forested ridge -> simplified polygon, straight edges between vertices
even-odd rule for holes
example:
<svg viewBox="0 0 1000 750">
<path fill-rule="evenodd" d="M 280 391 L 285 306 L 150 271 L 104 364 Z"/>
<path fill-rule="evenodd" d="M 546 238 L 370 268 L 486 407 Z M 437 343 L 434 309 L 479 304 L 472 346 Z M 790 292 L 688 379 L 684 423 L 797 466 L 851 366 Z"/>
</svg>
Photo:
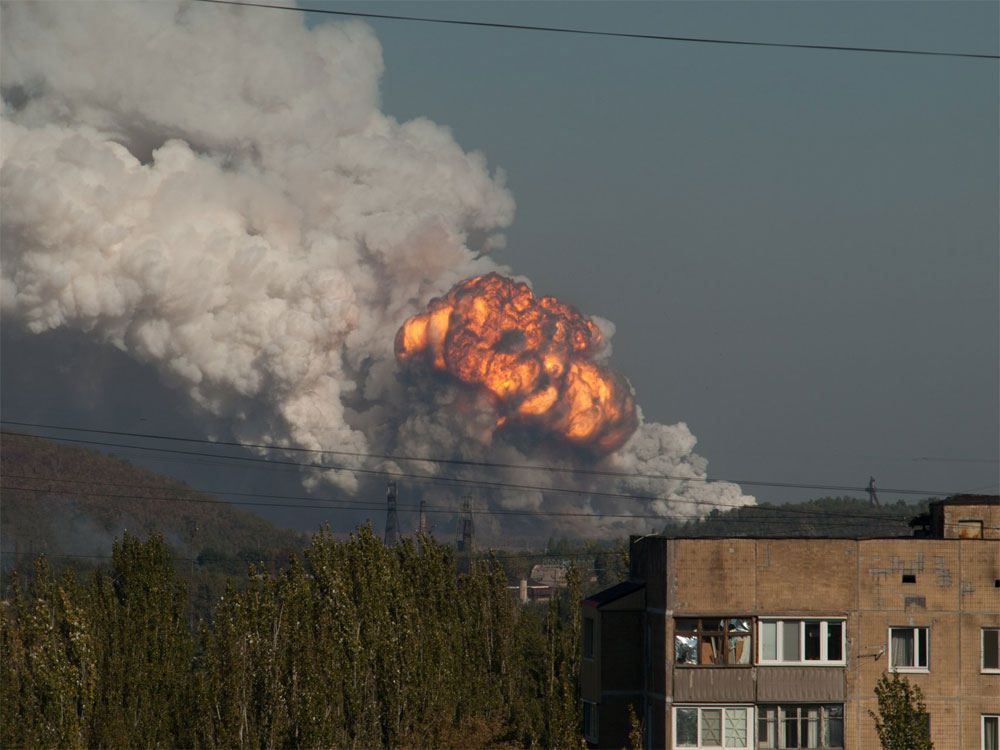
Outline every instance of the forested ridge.
<svg viewBox="0 0 1000 750">
<path fill-rule="evenodd" d="M 113 538 L 120 538 L 124 530 L 143 535 L 154 531 L 163 535 L 178 553 L 195 557 L 206 551 L 216 558 L 238 558 L 241 549 L 257 553 L 243 556 L 259 560 L 263 551 L 285 548 L 302 548 L 306 535 L 287 529 L 280 529 L 265 519 L 176 479 L 169 478 L 114 455 L 107 455 L 88 448 L 62 444 L 39 437 L 5 431 L 0 434 L 0 473 L 3 479 L 3 503 L 0 507 L 0 519 L 5 555 L 12 554 L 15 541 L 20 557 L 43 551 L 53 555 L 107 555 Z M 242 572 L 246 565 L 240 563 L 230 572 Z"/>
<path fill-rule="evenodd" d="M 568 588 L 545 607 L 521 607 L 508 594 L 505 572 L 495 559 L 474 563 L 468 574 L 457 574 L 453 550 L 427 537 L 386 548 L 367 526 L 341 542 L 327 532 L 315 535 L 303 554 L 274 576 L 251 569 L 241 590 L 229 585 L 208 619 L 192 632 L 185 618 L 185 583 L 176 573 L 163 538 L 126 536 L 114 544 L 111 567 L 94 571 L 82 582 L 71 568 L 57 579 L 42 557 L 25 587 L 15 577 L 0 613 L 3 657 L 0 678 L 0 743 L 4 747 L 457 747 L 580 747 L 577 679 L 579 660 L 579 576 L 571 569 Z"/>
</svg>

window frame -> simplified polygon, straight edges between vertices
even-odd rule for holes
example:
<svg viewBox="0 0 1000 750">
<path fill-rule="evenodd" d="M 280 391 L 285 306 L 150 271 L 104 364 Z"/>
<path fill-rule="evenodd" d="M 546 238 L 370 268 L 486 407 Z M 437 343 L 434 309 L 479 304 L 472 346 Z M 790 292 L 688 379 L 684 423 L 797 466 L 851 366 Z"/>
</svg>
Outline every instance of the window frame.
<svg viewBox="0 0 1000 750">
<path fill-rule="evenodd" d="M 988 674 L 1000 674 L 1000 627 L 981 627 L 980 652 L 980 672 Z M 989 633 L 992 633 L 992 638 L 996 641 L 997 657 L 997 666 L 986 666 L 986 645 Z"/>
<path fill-rule="evenodd" d="M 842 667 L 846 666 L 846 630 L 846 616 L 795 617 L 760 617 L 757 621 L 757 664 L 764 666 L 819 666 Z M 798 623 L 798 660 L 785 660 L 781 654 L 782 635 L 785 623 Z M 820 659 L 805 659 L 806 639 L 806 624 L 820 624 L 819 637 Z M 829 625 L 837 622 L 840 626 L 840 659 L 829 659 Z M 766 623 L 775 627 L 775 659 L 764 659 L 764 642 L 763 627 Z"/>
<path fill-rule="evenodd" d="M 583 731 L 584 739 L 590 743 L 599 743 L 599 703 L 581 699 L 583 716 Z"/>
<path fill-rule="evenodd" d="M 804 722 L 809 722 L 809 717 L 803 713 L 811 709 L 818 709 L 818 723 L 817 732 L 820 744 L 813 745 L 800 741 L 796 742 L 798 748 L 814 748 L 818 750 L 846 750 L 845 721 L 845 703 L 769 703 L 756 706 L 756 742 L 755 747 L 767 750 L 781 750 L 785 748 L 781 734 L 781 729 L 787 719 L 787 709 L 795 709 L 796 714 L 793 720 L 800 731 Z M 827 727 L 832 718 L 839 718 L 841 745 L 822 745 Z M 840 708 L 840 717 L 831 717 L 829 711 L 834 708 Z M 761 734 L 761 722 L 767 722 L 767 738 Z M 773 712 L 773 716 L 766 716 L 767 712 Z M 770 743 L 762 746 L 762 740 Z"/>
<path fill-rule="evenodd" d="M 987 737 L 986 728 L 987 720 L 993 720 L 995 723 L 996 742 L 993 743 L 994 747 L 1000 748 L 1000 714 L 982 714 L 980 724 L 980 746 L 981 750 L 987 750 L 987 746 L 986 741 Z"/>
<path fill-rule="evenodd" d="M 904 626 L 889 626 L 888 631 L 887 643 L 888 665 L 889 671 L 900 673 L 930 673 L 929 653 L 930 649 L 930 626 L 914 626 L 906 625 Z M 893 650 L 893 631 L 910 631 L 913 637 L 914 665 L 895 665 Z M 920 664 L 920 653 L 919 649 L 920 643 L 919 631 L 925 631 L 925 653 L 923 653 L 923 665 Z"/>
<path fill-rule="evenodd" d="M 684 750 L 688 748 L 718 750 L 754 750 L 756 746 L 756 739 L 754 729 L 756 714 L 753 704 L 683 704 L 673 706 L 671 713 L 671 747 L 675 750 Z M 677 720 L 678 710 L 697 710 L 696 717 L 697 737 L 695 745 L 678 745 Z M 726 711 L 743 711 L 745 720 L 745 745 L 726 745 Z M 706 710 L 720 710 L 720 733 L 721 745 L 709 745 L 703 744 L 702 731 L 702 713 Z"/>
<path fill-rule="evenodd" d="M 678 668 L 748 668 L 754 665 L 754 617 L 747 615 L 743 616 L 675 617 L 673 621 L 673 634 L 674 644 L 673 667 Z M 701 637 L 719 637 L 722 648 L 722 663 L 701 662 Z M 695 637 L 695 663 L 677 661 L 677 637 Z M 740 636 L 746 636 L 748 642 L 745 648 L 746 661 L 738 662 L 729 662 L 728 640 Z M 747 621 L 748 627 L 747 631 L 730 630 L 730 624 L 732 620 Z M 696 630 L 678 628 L 678 623 L 685 620 L 697 621 Z M 702 623 L 707 621 L 721 621 L 723 625 L 722 630 L 702 627 Z"/>
</svg>

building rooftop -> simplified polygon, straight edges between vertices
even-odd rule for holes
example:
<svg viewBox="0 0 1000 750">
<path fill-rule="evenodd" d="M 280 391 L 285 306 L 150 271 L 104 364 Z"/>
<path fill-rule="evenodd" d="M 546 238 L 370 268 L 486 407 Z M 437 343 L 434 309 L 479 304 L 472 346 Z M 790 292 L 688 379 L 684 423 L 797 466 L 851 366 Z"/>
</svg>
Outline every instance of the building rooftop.
<svg viewBox="0 0 1000 750">
<path fill-rule="evenodd" d="M 625 581 L 589 597 L 582 602 L 599 607 L 617 600 L 644 588 L 644 584 L 631 581 Z"/>
</svg>

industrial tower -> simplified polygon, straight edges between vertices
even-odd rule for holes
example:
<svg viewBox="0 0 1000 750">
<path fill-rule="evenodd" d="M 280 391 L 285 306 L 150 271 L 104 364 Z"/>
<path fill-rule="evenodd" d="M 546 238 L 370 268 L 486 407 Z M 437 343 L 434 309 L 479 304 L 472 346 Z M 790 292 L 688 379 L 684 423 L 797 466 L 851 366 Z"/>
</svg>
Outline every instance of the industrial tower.
<svg viewBox="0 0 1000 750">
<path fill-rule="evenodd" d="M 393 546 L 399 543 L 400 539 L 396 505 L 396 482 L 390 481 L 387 486 L 387 513 L 385 526 L 384 543 L 385 546 Z"/>
</svg>

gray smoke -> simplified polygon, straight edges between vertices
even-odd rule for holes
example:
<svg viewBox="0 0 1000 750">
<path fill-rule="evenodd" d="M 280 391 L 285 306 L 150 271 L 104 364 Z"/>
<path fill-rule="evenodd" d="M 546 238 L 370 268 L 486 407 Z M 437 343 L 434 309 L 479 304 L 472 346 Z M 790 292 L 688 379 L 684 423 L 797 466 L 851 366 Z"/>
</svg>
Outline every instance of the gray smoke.
<svg viewBox="0 0 1000 750">
<path fill-rule="evenodd" d="M 360 22 L 325 23 L 308 29 L 297 14 L 186 3 L 5 3 L 2 7 L 2 275 L 0 297 L 4 317 L 34 334 L 64 328 L 123 350 L 187 395 L 199 413 L 226 421 L 235 439 L 313 449 L 449 457 L 510 463 L 578 464 L 572 456 L 540 453 L 527 436 L 496 434 L 490 404 L 434 377 L 417 382 L 398 371 L 392 342 L 400 323 L 463 278 L 493 270 L 509 272 L 486 255 L 504 244 L 503 230 L 514 218 L 514 202 L 499 170 L 490 174 L 483 154 L 463 152 L 447 129 L 422 118 L 402 123 L 378 111 L 382 53 L 371 28 Z M 646 504 L 532 490 L 491 491 L 496 507 L 696 515 L 711 509 L 702 503 L 752 503 L 735 484 L 632 478 L 608 480 L 513 470 L 491 474 L 491 481 L 657 496 Z M 628 446 L 599 465 L 619 472 L 705 478 L 705 461 L 692 452 L 696 438 L 682 425 L 643 424 Z M 455 468 L 344 456 L 329 464 L 455 476 Z M 564 527 L 610 533 L 656 526 L 651 520 L 599 524 L 581 516 L 564 518 Z M 356 474 L 333 468 L 304 480 L 356 489 Z"/>
</svg>

